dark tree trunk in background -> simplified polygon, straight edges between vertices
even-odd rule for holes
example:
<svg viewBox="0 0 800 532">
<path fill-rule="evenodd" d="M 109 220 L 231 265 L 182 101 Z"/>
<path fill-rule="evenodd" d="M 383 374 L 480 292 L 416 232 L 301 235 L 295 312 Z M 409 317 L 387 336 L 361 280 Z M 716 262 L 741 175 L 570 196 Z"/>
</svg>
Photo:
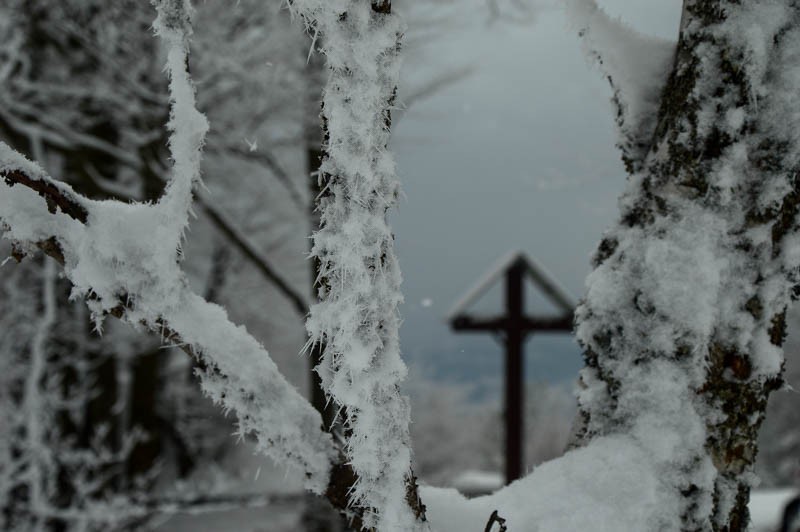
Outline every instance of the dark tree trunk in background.
<svg viewBox="0 0 800 532">
<path fill-rule="evenodd" d="M 136 443 L 124 462 L 104 464 L 94 473 L 105 478 L 100 492 L 107 495 L 132 489 L 134 477 L 144 477 L 158 460 L 163 447 L 163 438 L 155 406 L 158 400 L 161 373 L 165 351 L 151 348 L 133 358 L 129 368 L 113 350 L 113 342 L 99 342 L 86 312 L 75 312 L 75 303 L 69 301 L 69 289 L 65 285 L 57 294 L 62 336 L 55 332 L 50 342 L 55 358 L 50 363 L 50 373 L 59 372 L 59 379 L 65 392 L 83 391 L 80 419 L 76 423 L 75 414 L 58 415 L 60 437 L 81 449 L 94 450 L 99 443 L 108 451 L 119 452 L 133 428 L 143 431 L 145 439 Z M 51 2 L 33 1 L 17 7 L 22 16 L 26 51 L 31 55 L 30 71 L 17 74 L 35 79 L 47 79 L 49 69 L 67 67 L 76 84 L 91 85 L 109 74 L 95 52 L 86 48 L 93 46 L 95 37 L 90 20 L 105 13 L 98 6 L 83 6 L 78 3 L 64 3 L 56 10 Z M 55 161 L 59 167 L 48 169 L 88 197 L 104 199 L 109 194 L 98 185 L 97 175 L 112 182 L 122 166 L 115 156 L 87 143 L 60 143 L 45 136 L 35 139 L 20 132 L 13 123 L 0 118 L 0 136 L 12 146 L 47 167 L 49 159 Z M 122 129 L 134 127 L 91 98 L 102 100 L 102 93 L 92 95 L 64 107 L 66 111 L 88 118 L 89 125 L 71 124 L 77 132 L 99 139 L 113 146 L 124 146 Z M 144 200 L 156 200 L 160 195 L 165 183 L 154 171 L 165 158 L 166 133 L 142 147 L 142 160 L 151 162 L 139 174 Z M 155 129 L 167 121 L 168 110 L 165 106 L 157 115 L 136 116 L 137 125 L 144 130 Z M 71 503 L 70 479 L 65 477 L 55 507 L 68 508 Z M 157 44 L 154 40 L 139 54 L 156 59 Z M 40 124 L 44 132 L 48 132 L 49 122 L 36 115 L 25 119 Z M 66 14 L 75 26 L 64 25 L 58 18 Z M 79 27 L 85 33 L 78 36 L 69 33 Z M 121 386 L 121 380 L 130 380 L 129 386 Z M 56 139 L 61 132 L 55 127 Z M 104 436 L 98 441 L 99 430 Z M 64 322 L 72 324 L 70 331 Z"/>
<path fill-rule="evenodd" d="M 163 455 L 166 432 L 163 428 L 157 406 L 163 394 L 163 390 L 161 381 L 168 352 L 158 345 L 134 356 L 128 367 L 123 367 L 121 371 L 127 372 L 130 383 L 128 394 L 123 400 L 128 410 L 128 419 L 117 416 L 117 422 L 125 425 L 120 429 L 127 432 L 133 429 L 142 431 L 145 436 L 143 440 L 136 443 L 128 457 L 124 480 L 126 487 L 132 487 L 152 469 Z M 144 199 L 148 201 L 156 201 L 160 196 L 164 187 L 164 181 L 150 170 L 142 171 Z M 176 449 L 176 458 L 180 465 L 190 460 L 179 445 Z M 108 358 L 111 363 L 122 364 L 117 354 L 111 354 Z M 166 156 L 154 147 L 151 157 Z M 159 159 L 155 159 L 147 168 L 156 167 Z M 103 381 L 103 387 L 111 384 L 107 381 Z M 179 465 L 179 471 L 183 472 L 184 467 Z"/>
</svg>

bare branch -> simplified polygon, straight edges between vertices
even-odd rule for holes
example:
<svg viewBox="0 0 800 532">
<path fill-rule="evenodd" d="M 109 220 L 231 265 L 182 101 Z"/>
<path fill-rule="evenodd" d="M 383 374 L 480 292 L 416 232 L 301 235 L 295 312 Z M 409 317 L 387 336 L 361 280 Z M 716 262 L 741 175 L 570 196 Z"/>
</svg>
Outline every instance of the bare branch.
<svg viewBox="0 0 800 532">
<path fill-rule="evenodd" d="M 242 232 L 231 219 L 209 201 L 203 191 L 197 191 L 195 195 L 195 202 L 207 215 L 212 224 L 226 237 L 229 244 L 240 252 L 262 275 L 271 284 L 291 302 L 294 309 L 301 316 L 306 316 L 310 303 L 282 277 L 271 263 Z M 135 199 L 119 189 L 113 189 L 105 181 L 98 179 L 90 174 L 96 186 L 116 198 L 125 201 L 135 201 Z"/>
<path fill-rule="evenodd" d="M 236 229 L 234 224 L 220 211 L 214 207 L 208 202 L 199 197 L 197 202 L 216 226 L 228 239 L 233 246 L 243 254 L 260 273 L 291 301 L 293 307 L 302 317 L 307 314 L 309 306 L 308 302 L 282 278 L 270 264 L 268 260 Z"/>
<path fill-rule="evenodd" d="M 33 179 L 18 170 L 12 170 L 10 171 L 0 171 L 0 175 L 9 187 L 20 184 L 33 190 L 39 194 L 46 201 L 49 213 L 54 214 L 59 209 L 71 218 L 85 224 L 88 219 L 88 213 L 84 206 L 66 193 L 66 191 L 59 189 L 51 183 L 41 180 Z"/>
<path fill-rule="evenodd" d="M 305 201 L 290 177 L 288 173 L 272 154 L 267 150 L 260 148 L 253 150 L 238 146 L 228 145 L 223 148 L 210 147 L 209 151 L 220 154 L 226 153 L 254 163 L 261 164 L 267 168 L 275 179 L 281 184 L 288 193 L 293 203 L 299 208 L 305 210 L 307 206 Z"/>
<path fill-rule="evenodd" d="M 507 526 L 505 525 L 506 519 L 500 517 L 497 510 L 494 510 L 491 515 L 486 525 L 484 532 L 493 532 L 493 526 L 496 522 L 499 527 L 497 532 L 507 532 Z"/>
<path fill-rule="evenodd" d="M 471 76 L 475 71 L 475 65 L 465 65 L 448 70 L 432 79 L 428 80 L 420 86 L 413 89 L 403 97 L 402 102 L 403 106 L 398 112 L 394 112 L 392 121 L 396 124 L 413 105 L 432 97 L 451 86 Z"/>
</svg>

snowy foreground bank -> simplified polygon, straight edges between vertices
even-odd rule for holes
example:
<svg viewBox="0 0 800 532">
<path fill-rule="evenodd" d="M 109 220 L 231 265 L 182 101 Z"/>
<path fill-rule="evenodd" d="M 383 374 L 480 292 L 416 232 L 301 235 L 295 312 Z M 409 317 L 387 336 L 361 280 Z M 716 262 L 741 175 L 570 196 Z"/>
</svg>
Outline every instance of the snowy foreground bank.
<svg viewBox="0 0 800 532">
<path fill-rule="evenodd" d="M 656 477 L 652 461 L 642 447 L 629 438 L 616 436 L 596 439 L 589 447 L 573 451 L 561 458 L 541 465 L 530 475 L 491 495 L 468 499 L 455 489 L 423 486 L 421 492 L 433 532 L 481 532 L 494 510 L 505 520 L 509 532 L 566 532 L 583 530 L 621 532 L 654 530 L 652 523 L 660 518 L 671 518 L 675 502 L 671 502 Z M 294 503 L 278 502 L 256 507 L 204 512 L 198 515 L 180 514 L 164 521 L 158 531 L 181 532 L 208 532 L 233 529 L 277 532 L 302 530 L 301 515 L 303 498 L 299 497 Z M 751 497 L 752 532 L 777 532 L 784 505 L 798 492 L 794 488 L 755 490 Z M 300 484 L 269 463 L 264 463 L 265 473 L 251 485 L 241 487 L 249 492 L 290 493 L 299 491 Z M 240 458 L 254 466 L 262 460 L 244 451 Z"/>
<path fill-rule="evenodd" d="M 595 532 L 610 532 L 655 530 L 653 523 L 675 517 L 677 504 L 660 484 L 651 463 L 643 449 L 628 439 L 620 437 L 606 437 L 593 442 L 590 447 L 574 451 L 563 457 L 540 466 L 530 475 L 491 495 L 468 500 L 454 489 L 423 487 L 421 494 L 428 510 L 428 517 L 436 532 L 458 532 L 482 529 L 495 509 L 505 520 L 509 531 L 541 532 L 591 530 Z M 753 532 L 771 532 L 777 529 L 784 506 L 797 492 L 794 488 L 754 491 L 750 504 Z"/>
<path fill-rule="evenodd" d="M 456 532 L 482 529 L 495 509 L 506 521 L 509 531 L 564 531 L 591 530 L 598 532 L 642 531 L 652 529 L 651 523 L 656 516 L 675 516 L 675 506 L 660 489 L 655 472 L 641 448 L 626 438 L 606 437 L 593 442 L 590 447 L 574 451 L 559 459 L 541 465 L 533 473 L 492 495 L 467 500 L 454 489 L 423 488 L 421 495 L 428 509 L 427 514 L 435 530 L 439 532 Z"/>
</svg>

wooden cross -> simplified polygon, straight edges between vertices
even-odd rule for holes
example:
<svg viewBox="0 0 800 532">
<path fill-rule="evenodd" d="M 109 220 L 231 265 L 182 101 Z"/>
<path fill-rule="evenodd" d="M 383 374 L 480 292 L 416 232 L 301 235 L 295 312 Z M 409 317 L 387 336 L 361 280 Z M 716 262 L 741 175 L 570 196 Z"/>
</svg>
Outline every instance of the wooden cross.
<svg viewBox="0 0 800 532">
<path fill-rule="evenodd" d="M 447 318 L 453 330 L 460 332 L 491 332 L 502 336 L 506 347 L 505 388 L 505 416 L 506 480 L 507 484 L 521 477 L 523 469 L 524 401 L 524 343 L 527 337 L 536 332 L 571 332 L 573 327 L 573 316 L 575 305 L 572 300 L 553 278 L 539 265 L 523 252 L 514 252 L 504 258 L 472 289 L 454 306 Z M 505 315 L 481 318 L 467 315 L 465 310 L 498 281 L 502 275 L 505 279 Z M 562 312 L 553 317 L 526 316 L 524 309 L 524 279 L 527 274 L 535 286 Z"/>
</svg>

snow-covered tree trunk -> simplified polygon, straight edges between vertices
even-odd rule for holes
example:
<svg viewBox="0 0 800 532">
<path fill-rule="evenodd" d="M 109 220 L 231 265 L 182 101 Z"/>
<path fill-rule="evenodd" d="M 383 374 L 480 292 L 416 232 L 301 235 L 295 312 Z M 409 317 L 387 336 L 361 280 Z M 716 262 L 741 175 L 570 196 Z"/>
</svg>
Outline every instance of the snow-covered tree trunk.
<svg viewBox="0 0 800 532">
<path fill-rule="evenodd" d="M 748 500 L 757 448 L 756 439 L 770 392 L 780 387 L 786 310 L 797 290 L 800 243 L 798 231 L 800 140 L 800 4 L 792 0 L 685 0 L 678 46 L 646 38 L 609 19 L 591 0 L 569 2 L 589 52 L 598 59 L 614 90 L 623 155 L 630 177 L 620 204 L 620 220 L 603 236 L 588 281 L 588 292 L 577 313 L 577 334 L 585 352 L 586 367 L 581 374 L 580 409 L 584 418 L 583 439 L 621 432 L 631 434 L 648 450 L 676 500 L 664 502 L 680 514 L 681 530 L 744 531 L 748 525 Z"/>
<path fill-rule="evenodd" d="M 399 185 L 394 175 L 394 161 L 387 149 L 391 114 L 399 73 L 399 40 L 404 30 L 401 20 L 391 12 L 390 0 L 295 1 L 293 5 L 321 37 L 330 75 L 323 96 L 323 118 L 327 129 L 320 175 L 322 190 L 319 200 L 320 228 L 315 234 L 312 254 L 319 262 L 320 302 L 312 307 L 308 325 L 312 343 L 322 345 L 322 360 L 317 369 L 327 394 L 342 410 L 347 440 L 346 450 L 355 481 L 347 487 L 350 503 L 362 510 L 362 527 L 383 530 L 418 530 L 425 515 L 418 500 L 411 465 L 408 400 L 400 394 L 399 387 L 407 371 L 400 357 L 397 306 L 401 301 L 399 268 L 393 251 L 393 238 L 386 216 L 397 200 Z"/>
</svg>

